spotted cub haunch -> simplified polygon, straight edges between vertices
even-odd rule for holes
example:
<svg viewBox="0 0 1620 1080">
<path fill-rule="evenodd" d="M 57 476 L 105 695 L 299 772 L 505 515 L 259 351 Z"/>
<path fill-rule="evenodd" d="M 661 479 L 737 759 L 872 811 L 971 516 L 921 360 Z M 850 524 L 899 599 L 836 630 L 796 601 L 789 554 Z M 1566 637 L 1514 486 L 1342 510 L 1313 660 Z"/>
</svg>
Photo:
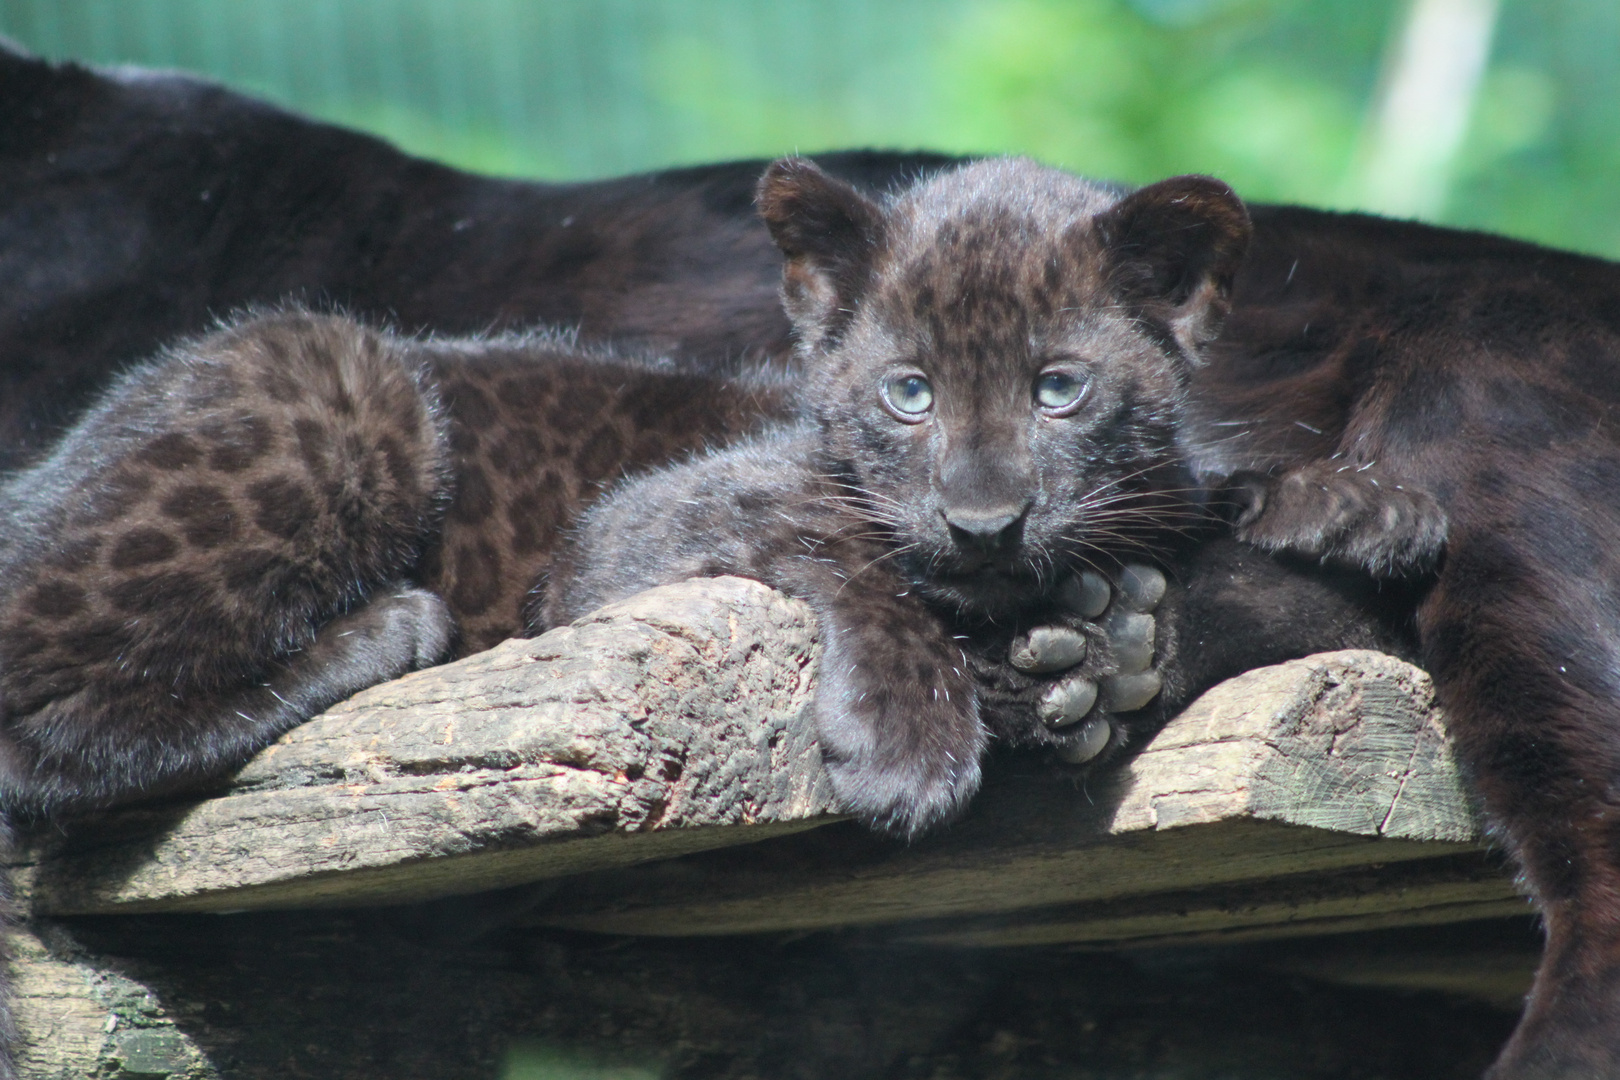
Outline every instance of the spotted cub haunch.
<svg viewBox="0 0 1620 1080">
<path fill-rule="evenodd" d="M 564 528 L 601 486 L 625 472 L 749 430 L 774 408 L 770 387 L 724 383 L 579 350 L 563 339 L 538 336 L 455 341 L 403 340 L 340 318 L 291 312 L 253 318 L 180 346 L 122 378 L 48 457 L 0 485 L 0 691 L 0 790 L 10 815 L 50 814 L 197 783 L 235 766 L 294 724 L 364 687 L 528 631 L 532 593 Z"/>
<path fill-rule="evenodd" d="M 982 643 L 993 639 L 1034 671 L 1062 619 L 1103 612 L 1080 596 L 1104 574 L 1169 555 L 1179 535 L 1207 521 L 1180 442 L 1187 379 L 1219 326 L 1250 229 L 1245 208 L 1225 185 L 1204 177 L 1180 177 L 1125 195 L 1025 161 L 983 161 L 923 182 L 880 205 L 800 159 L 773 164 L 760 184 L 759 207 L 785 257 L 783 297 L 797 334 L 803 420 L 624 486 L 588 514 L 575 549 L 553 576 L 553 622 L 659 582 L 722 572 L 752 576 L 808 600 L 819 614 L 825 643 L 815 706 L 820 739 L 842 803 L 880 827 L 908 835 L 954 816 L 976 788 L 988 737 L 1050 744 L 1072 762 L 1095 758 L 1125 741 L 1117 713 L 1139 708 L 1159 690 L 1151 659 L 1174 648 L 1156 637 L 1152 610 L 1164 588 L 1163 575 L 1143 564 L 1122 575 L 1139 586 L 1125 589 L 1103 632 L 1077 638 L 1074 678 L 1044 696 L 1038 717 L 987 715 Z"/>
<path fill-rule="evenodd" d="M 0 483 L 0 501 L 11 527 L 0 544 L 0 809 L 11 820 L 52 816 L 202 784 L 234 768 L 289 728 L 356 691 L 424 666 L 544 629 L 567 604 L 540 605 L 561 541 L 588 504 L 620 477 L 712 447 L 769 445 L 761 430 L 796 415 L 778 378 L 719 378 L 582 348 L 555 334 L 443 340 L 399 338 L 344 318 L 292 310 L 251 317 L 175 347 L 119 380 L 47 457 Z M 1108 626 L 1080 610 L 1019 639 L 990 633 L 962 643 L 905 624 L 876 597 L 828 652 L 882 646 L 898 665 L 939 674 L 938 684 L 876 681 L 851 692 L 902 709 L 932 707 L 934 689 L 967 719 L 957 731 L 926 731 L 926 746 L 944 745 L 960 765 L 940 790 L 951 807 L 970 793 L 985 735 L 974 711 L 977 681 L 1006 715 L 1043 715 L 1053 731 L 1082 720 L 1085 688 L 1110 700 L 1156 691 L 1148 661 L 1115 663 Z M 719 551 L 781 521 L 740 506 L 738 521 L 709 521 L 699 543 Z M 1055 739 L 1071 751 L 1107 740 L 1096 725 Z M 927 771 L 939 757 L 899 748 L 890 758 Z M 758 465 L 778 483 L 792 468 L 773 456 Z M 878 553 L 875 536 L 839 536 Z M 1097 578 L 1091 589 L 1108 600 L 1112 587 Z M 923 783 L 916 771 L 896 783 Z"/>
<path fill-rule="evenodd" d="M 342 325 L 301 319 L 276 328 L 237 329 L 209 342 L 207 351 L 184 347 L 126 377 L 46 460 L 0 488 L 0 510 L 9 524 L 0 558 L 0 694 L 5 702 L 0 789 L 32 811 L 101 799 L 128 788 L 161 789 L 241 759 L 268 736 L 307 716 L 311 701 L 343 694 L 442 657 L 449 642 L 444 606 L 399 584 L 441 516 L 450 465 L 443 420 L 416 371 L 383 350 L 375 335 L 353 335 Z M 345 622 L 393 632 L 342 637 L 314 631 L 341 615 Z"/>
</svg>

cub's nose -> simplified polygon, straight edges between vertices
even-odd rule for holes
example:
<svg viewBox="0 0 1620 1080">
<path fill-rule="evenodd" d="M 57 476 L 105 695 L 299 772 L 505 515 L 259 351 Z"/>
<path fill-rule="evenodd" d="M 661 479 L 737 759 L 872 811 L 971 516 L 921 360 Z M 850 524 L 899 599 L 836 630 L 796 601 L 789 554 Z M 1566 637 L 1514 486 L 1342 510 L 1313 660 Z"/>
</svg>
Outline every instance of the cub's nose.
<svg viewBox="0 0 1620 1080">
<path fill-rule="evenodd" d="M 947 508 L 941 511 L 953 540 L 958 546 L 983 552 L 994 552 L 1015 546 L 1020 542 L 1024 520 L 1029 508 L 1027 503 L 994 507 L 965 507 Z"/>
</svg>

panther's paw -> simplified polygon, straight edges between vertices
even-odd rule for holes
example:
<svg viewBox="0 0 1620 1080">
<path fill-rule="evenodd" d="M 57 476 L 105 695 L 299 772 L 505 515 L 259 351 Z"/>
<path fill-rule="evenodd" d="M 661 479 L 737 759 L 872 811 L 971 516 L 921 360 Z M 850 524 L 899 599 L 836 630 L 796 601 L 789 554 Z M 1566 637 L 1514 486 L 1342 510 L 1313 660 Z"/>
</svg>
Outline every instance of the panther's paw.
<svg viewBox="0 0 1620 1080">
<path fill-rule="evenodd" d="M 1113 583 L 1090 570 L 1069 580 L 1060 591 L 1061 604 L 1076 618 L 1076 625 L 1040 626 L 1014 639 L 1009 654 L 1009 664 L 1025 676 L 1057 676 L 1031 686 L 1033 709 L 1047 736 L 1040 740 L 1053 746 L 1058 757 L 1069 764 L 1085 764 L 1119 743 L 1122 734 L 1114 715 L 1144 709 L 1158 694 L 1164 681 L 1154 666 L 1157 626 L 1154 614 L 1168 589 L 1163 572 L 1144 564 L 1126 565 Z"/>
<path fill-rule="evenodd" d="M 967 658 L 954 636 L 914 595 L 844 590 L 822 617 L 824 649 L 818 669 L 815 703 L 816 729 L 827 771 L 841 809 L 879 831 L 902 837 L 914 837 L 961 814 L 980 782 L 980 763 L 988 739 Z"/>
<path fill-rule="evenodd" d="M 816 719 L 825 765 L 840 808 L 878 831 L 901 837 L 912 837 L 959 816 L 980 784 L 980 758 L 985 748 L 985 733 L 978 720 L 970 687 L 958 685 L 956 693 L 934 695 L 945 686 L 924 686 L 897 679 L 884 684 L 858 668 L 841 677 L 823 678 L 817 690 Z"/>
<path fill-rule="evenodd" d="M 1379 578 L 1431 571 L 1443 550 L 1450 524 L 1444 509 L 1431 495 L 1382 472 L 1374 463 L 1356 465 L 1333 459 L 1311 462 L 1274 476 L 1243 472 L 1228 481 L 1227 496 L 1237 510 L 1233 528 L 1238 539 L 1271 552 L 1286 552 L 1357 567 Z"/>
</svg>

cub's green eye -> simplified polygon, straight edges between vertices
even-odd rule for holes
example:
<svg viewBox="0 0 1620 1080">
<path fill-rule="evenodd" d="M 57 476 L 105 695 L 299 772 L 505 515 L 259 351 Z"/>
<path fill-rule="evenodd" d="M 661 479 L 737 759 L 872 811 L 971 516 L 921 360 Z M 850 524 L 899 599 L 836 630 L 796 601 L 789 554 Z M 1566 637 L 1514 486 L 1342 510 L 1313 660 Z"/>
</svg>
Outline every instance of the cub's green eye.
<svg viewBox="0 0 1620 1080">
<path fill-rule="evenodd" d="M 890 377 L 882 384 L 882 398 L 889 411 L 900 420 L 911 423 L 921 422 L 932 407 L 934 399 L 933 389 L 926 378 L 917 374 L 903 374 Z"/>
<path fill-rule="evenodd" d="M 1087 384 L 1074 374 L 1064 371 L 1049 371 L 1043 373 L 1037 378 L 1035 386 L 1035 397 L 1039 406 L 1048 411 L 1062 413 L 1073 410 L 1083 398 Z"/>
</svg>

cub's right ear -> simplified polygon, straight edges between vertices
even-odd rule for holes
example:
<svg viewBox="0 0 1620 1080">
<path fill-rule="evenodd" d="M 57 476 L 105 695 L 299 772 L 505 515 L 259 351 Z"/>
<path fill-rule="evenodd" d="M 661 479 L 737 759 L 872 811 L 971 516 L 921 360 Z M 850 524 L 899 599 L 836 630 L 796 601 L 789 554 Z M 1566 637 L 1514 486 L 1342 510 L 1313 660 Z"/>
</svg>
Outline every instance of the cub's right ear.
<svg viewBox="0 0 1620 1080">
<path fill-rule="evenodd" d="M 831 177 L 806 158 L 788 157 L 771 163 L 759 183 L 756 205 L 785 258 L 782 289 L 783 305 L 805 345 L 812 348 L 837 337 L 847 323 L 856 298 L 866 283 L 874 253 L 881 239 L 884 219 L 881 208 L 846 182 Z"/>
<path fill-rule="evenodd" d="M 1190 356 L 1214 338 L 1229 310 L 1232 285 L 1250 241 L 1252 228 L 1247 208 L 1228 185 L 1209 176 L 1177 176 L 1136 190 L 1096 218 L 1096 230 L 1105 247 L 1112 286 L 1121 299 L 1141 313 L 1166 325 Z"/>
</svg>

